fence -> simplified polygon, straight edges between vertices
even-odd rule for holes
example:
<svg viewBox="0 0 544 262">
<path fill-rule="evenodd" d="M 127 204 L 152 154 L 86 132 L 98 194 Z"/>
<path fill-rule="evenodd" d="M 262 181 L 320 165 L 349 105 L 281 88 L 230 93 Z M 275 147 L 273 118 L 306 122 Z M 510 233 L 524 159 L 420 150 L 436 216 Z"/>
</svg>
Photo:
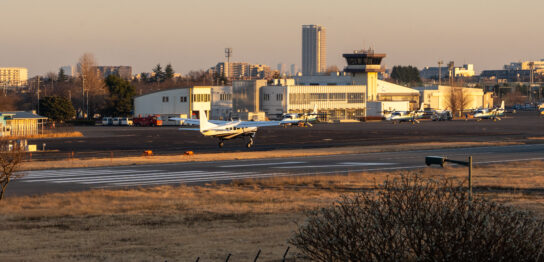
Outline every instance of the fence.
<svg viewBox="0 0 544 262">
<path fill-rule="evenodd" d="M 291 257 L 292 258 L 287 258 L 288 253 L 290 249 L 290 247 L 288 246 L 284 253 L 282 258 L 277 260 L 271 260 L 273 261 L 290 262 L 297 261 L 295 256 Z M 254 258 L 253 262 L 257 262 L 260 257 L 261 253 L 261 249 L 259 249 Z M 229 262 L 232 257 L 233 259 L 233 255 L 230 253 L 226 255 L 225 262 Z M 196 257 L 196 262 L 198 262 L 200 261 L 200 257 Z M 304 260 L 299 260 L 302 261 Z"/>
</svg>

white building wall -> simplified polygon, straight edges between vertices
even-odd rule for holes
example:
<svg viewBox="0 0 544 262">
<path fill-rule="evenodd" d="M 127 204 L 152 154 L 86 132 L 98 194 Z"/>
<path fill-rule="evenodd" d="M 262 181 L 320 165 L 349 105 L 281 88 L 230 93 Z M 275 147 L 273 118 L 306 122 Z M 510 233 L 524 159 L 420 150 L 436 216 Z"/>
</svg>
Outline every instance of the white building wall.
<svg viewBox="0 0 544 262">
<path fill-rule="evenodd" d="M 171 116 L 185 117 L 198 116 L 198 110 L 205 110 L 207 114 L 211 107 L 211 92 L 210 87 L 194 87 L 190 88 L 185 88 L 166 90 L 148 94 L 134 98 L 134 117 L 153 115 L 160 115 L 164 118 Z"/>
<path fill-rule="evenodd" d="M 227 120 L 232 114 L 232 86 L 211 86 L 211 104 L 210 119 L 219 120 Z"/>
</svg>

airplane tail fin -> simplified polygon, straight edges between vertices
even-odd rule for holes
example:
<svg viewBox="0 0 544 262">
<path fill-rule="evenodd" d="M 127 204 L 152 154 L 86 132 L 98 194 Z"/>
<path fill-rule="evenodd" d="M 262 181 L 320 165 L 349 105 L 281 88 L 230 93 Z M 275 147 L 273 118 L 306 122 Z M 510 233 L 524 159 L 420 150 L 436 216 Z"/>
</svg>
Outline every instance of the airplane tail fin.
<svg viewBox="0 0 544 262">
<path fill-rule="evenodd" d="M 200 125 L 199 123 L 200 131 L 202 132 L 210 128 L 211 126 L 211 125 L 208 121 L 205 111 L 206 110 L 199 110 L 199 115 Z"/>
<path fill-rule="evenodd" d="M 314 104 L 314 108 L 313 109 L 312 114 L 317 114 L 318 112 L 318 108 L 317 104 Z"/>
<path fill-rule="evenodd" d="M 506 101 L 502 100 L 500 109 L 505 109 L 505 102 Z"/>
<path fill-rule="evenodd" d="M 424 109 L 424 103 L 421 103 L 420 106 L 419 111 L 423 111 Z"/>
</svg>

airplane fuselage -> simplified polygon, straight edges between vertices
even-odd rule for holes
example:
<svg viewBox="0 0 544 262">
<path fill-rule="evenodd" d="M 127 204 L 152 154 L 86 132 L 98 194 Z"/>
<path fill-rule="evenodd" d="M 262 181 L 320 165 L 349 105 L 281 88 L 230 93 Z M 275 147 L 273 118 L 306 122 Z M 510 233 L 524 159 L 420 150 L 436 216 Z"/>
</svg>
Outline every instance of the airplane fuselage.
<svg viewBox="0 0 544 262">
<path fill-rule="evenodd" d="M 222 129 L 211 129 L 205 130 L 201 132 L 204 136 L 207 136 L 216 137 L 223 140 L 227 140 L 235 138 L 241 136 L 250 136 L 254 135 L 257 131 L 257 127 L 242 127 L 244 128 L 228 127 L 230 128 Z"/>
</svg>

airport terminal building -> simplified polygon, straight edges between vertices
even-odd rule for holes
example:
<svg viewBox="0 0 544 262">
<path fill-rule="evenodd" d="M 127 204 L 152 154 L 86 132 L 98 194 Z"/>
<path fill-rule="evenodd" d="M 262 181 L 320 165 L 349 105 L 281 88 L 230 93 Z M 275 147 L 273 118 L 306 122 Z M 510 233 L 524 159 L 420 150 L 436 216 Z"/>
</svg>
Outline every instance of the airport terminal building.
<svg viewBox="0 0 544 262">
<path fill-rule="evenodd" d="M 357 120 L 364 116 L 365 110 L 365 99 L 364 86 L 356 85 L 312 86 L 296 85 L 290 85 L 286 86 L 266 86 L 261 88 L 262 105 L 261 109 L 267 114 L 268 118 L 279 118 L 284 113 L 298 113 L 311 112 L 316 104 L 320 115 L 320 120 L 324 121 L 329 120 L 341 120 L 352 119 Z"/>
</svg>

